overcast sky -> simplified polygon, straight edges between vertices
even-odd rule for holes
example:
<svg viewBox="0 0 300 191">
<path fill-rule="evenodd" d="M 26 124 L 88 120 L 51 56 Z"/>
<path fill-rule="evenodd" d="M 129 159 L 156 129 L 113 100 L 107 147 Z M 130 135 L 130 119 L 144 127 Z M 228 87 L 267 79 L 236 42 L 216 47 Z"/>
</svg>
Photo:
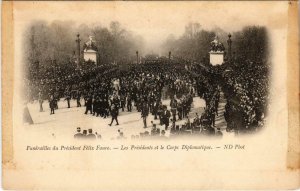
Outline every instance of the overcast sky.
<svg viewBox="0 0 300 191">
<path fill-rule="evenodd" d="M 218 27 L 228 32 L 233 32 L 239 30 L 247 25 L 261 25 L 266 26 L 271 25 L 276 27 L 276 23 L 286 22 L 279 16 L 285 12 L 287 2 L 231 2 L 194 2 L 147 2 L 143 1 L 133 2 L 53 2 L 34 2 L 30 3 L 24 2 L 15 2 L 15 7 L 14 16 L 19 17 L 23 25 L 27 24 L 33 19 L 46 20 L 50 22 L 56 20 L 72 20 L 79 24 L 85 23 L 89 25 L 96 23 L 107 27 L 111 21 L 119 21 L 123 27 L 130 31 L 142 36 L 146 42 L 146 46 L 150 49 L 156 50 L 169 34 L 174 34 L 176 38 L 183 33 L 186 25 L 190 22 L 196 22 L 200 23 L 203 29 L 211 29 Z"/>
</svg>

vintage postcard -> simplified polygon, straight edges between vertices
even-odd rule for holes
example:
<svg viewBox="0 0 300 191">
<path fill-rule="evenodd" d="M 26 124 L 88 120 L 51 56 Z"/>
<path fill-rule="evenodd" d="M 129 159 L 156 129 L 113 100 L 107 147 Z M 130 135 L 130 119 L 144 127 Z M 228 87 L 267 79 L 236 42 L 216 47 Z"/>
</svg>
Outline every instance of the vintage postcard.
<svg viewBox="0 0 300 191">
<path fill-rule="evenodd" d="M 266 189 L 297 189 L 300 185 L 299 74 L 299 42 L 298 1 L 292 1 L 95 1 L 3 1 L 2 6 L 2 153 L 3 189 L 24 190 L 60 190 L 64 189 L 79 190 L 135 190 Z"/>
</svg>

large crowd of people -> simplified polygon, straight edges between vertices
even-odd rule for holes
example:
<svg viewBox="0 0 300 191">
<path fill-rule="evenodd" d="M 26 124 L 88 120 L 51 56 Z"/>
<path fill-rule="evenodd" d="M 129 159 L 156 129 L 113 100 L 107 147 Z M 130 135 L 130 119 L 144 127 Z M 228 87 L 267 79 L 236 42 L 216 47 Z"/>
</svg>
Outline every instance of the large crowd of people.
<svg viewBox="0 0 300 191">
<path fill-rule="evenodd" d="M 120 112 L 140 112 L 143 119 L 144 128 L 148 128 L 147 116 L 151 114 L 158 120 L 160 125 L 164 126 L 164 131 L 170 129 L 170 137 L 186 132 L 193 134 L 200 132 L 204 134 L 220 134 L 221 132 L 214 128 L 216 116 L 223 115 L 227 123 L 227 130 L 237 132 L 256 129 L 262 126 L 265 116 L 265 109 L 268 98 L 268 69 L 264 64 L 247 61 L 240 63 L 226 63 L 219 67 L 214 67 L 203 63 L 199 64 L 195 63 L 191 64 L 187 67 L 178 61 L 158 60 L 154 62 L 141 64 L 127 64 L 119 65 L 109 64 L 97 66 L 92 64 L 83 64 L 79 69 L 72 63 L 59 64 L 53 61 L 50 67 L 42 66 L 30 68 L 25 83 L 28 101 L 39 100 L 40 106 L 40 111 L 43 111 L 43 101 L 48 99 L 51 115 L 58 109 L 58 101 L 62 99 L 67 100 L 67 107 L 70 108 L 70 99 L 76 99 L 77 107 L 81 107 L 81 100 L 84 100 L 85 114 L 104 118 L 111 117 L 110 127 L 114 123 L 119 126 L 118 116 Z M 186 125 L 178 126 L 175 121 L 188 119 L 189 113 L 193 102 L 193 98 L 196 94 L 205 100 L 206 104 L 204 112 Z M 225 113 L 218 113 L 220 94 L 223 90 L 226 101 Z M 162 105 L 162 99 L 170 98 L 170 105 Z M 152 136 L 152 131 L 145 131 Z M 160 135 L 165 133 L 160 131 Z"/>
<path fill-rule="evenodd" d="M 228 130 L 233 130 L 238 133 L 239 132 L 249 132 L 258 130 L 264 125 L 266 117 L 267 108 L 269 97 L 268 98 L 269 84 L 269 66 L 265 63 L 260 62 L 262 61 L 252 61 L 247 60 L 243 61 L 235 61 L 231 63 L 228 63 L 230 70 L 226 71 L 223 75 L 223 90 L 227 103 L 225 107 L 225 112 L 224 116 L 227 123 Z"/>
</svg>

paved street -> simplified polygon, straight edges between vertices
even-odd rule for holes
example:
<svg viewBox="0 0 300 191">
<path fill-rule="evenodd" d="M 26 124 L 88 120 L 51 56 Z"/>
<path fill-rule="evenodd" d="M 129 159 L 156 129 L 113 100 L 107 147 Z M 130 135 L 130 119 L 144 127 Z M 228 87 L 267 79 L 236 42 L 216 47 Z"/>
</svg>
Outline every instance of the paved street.
<svg viewBox="0 0 300 191">
<path fill-rule="evenodd" d="M 39 107 L 38 102 L 30 103 L 28 104 L 28 108 L 34 123 L 33 125 L 26 125 L 28 133 L 37 135 L 38 136 L 52 137 L 56 139 L 64 139 L 73 138 L 77 127 L 81 127 L 82 130 L 92 128 L 94 133 L 95 132 L 101 135 L 103 139 L 115 139 L 118 135 L 117 129 L 119 129 L 124 132 L 125 137 L 130 139 L 131 135 L 138 135 L 142 132 L 149 131 L 150 133 L 151 127 L 150 121 L 152 121 L 162 130 L 164 130 L 164 126 L 159 126 L 159 120 L 154 120 L 154 116 L 150 115 L 147 117 L 148 128 L 144 129 L 141 114 L 134 108 L 133 112 L 126 112 L 128 111 L 121 112 L 118 118 L 120 125 L 116 127 L 115 122 L 110 128 L 109 124 L 111 120 L 111 117 L 104 119 L 100 117 L 96 117 L 89 114 L 85 116 L 85 107 L 76 107 L 76 100 L 71 100 L 71 109 L 67 108 L 67 101 L 61 101 L 58 103 L 59 109 L 55 111 L 55 115 L 50 115 L 50 112 L 48 102 L 43 102 L 44 112 L 39 112 Z M 194 119 L 196 111 L 200 116 L 204 110 L 205 102 L 204 100 L 195 96 L 190 114 L 190 117 Z M 219 127 L 225 132 L 226 124 L 223 115 L 225 103 L 221 96 L 218 113 L 220 114 L 216 119 L 216 128 Z M 169 110 L 170 100 L 163 100 L 163 104 L 167 105 Z M 181 124 L 185 123 L 185 119 L 177 122 L 175 124 Z M 167 130 L 165 135 L 169 136 L 169 130 Z M 81 100 L 83 106 L 83 99 L 82 101 Z"/>
</svg>

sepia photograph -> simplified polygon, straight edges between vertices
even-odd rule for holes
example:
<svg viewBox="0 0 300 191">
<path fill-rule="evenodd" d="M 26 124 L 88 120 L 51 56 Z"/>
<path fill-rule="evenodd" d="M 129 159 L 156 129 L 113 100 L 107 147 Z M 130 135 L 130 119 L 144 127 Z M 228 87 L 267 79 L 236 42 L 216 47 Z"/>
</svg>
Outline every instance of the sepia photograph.
<svg viewBox="0 0 300 191">
<path fill-rule="evenodd" d="M 2 164 L 4 189 L 23 190 L 191 190 L 297 189 L 300 185 L 299 82 L 299 50 L 298 1 L 94 1 L 4 1 L 2 6 Z"/>
<path fill-rule="evenodd" d="M 52 126 L 58 127 L 40 132 L 41 137 L 51 136 L 55 137 L 83 139 L 146 139 L 150 138 L 169 139 L 184 137 L 192 138 L 234 136 L 258 133 L 264 126 L 268 112 L 271 60 L 269 54 L 270 45 L 266 26 L 253 25 L 249 24 L 240 25 L 233 29 L 222 28 L 222 25 L 196 22 L 185 22 L 178 24 L 178 31 L 174 31 L 172 27 L 164 27 L 164 34 L 156 36 L 149 36 L 148 30 L 142 31 L 133 27 L 127 27 L 119 20 L 105 21 L 108 25 L 103 25 L 103 20 L 92 19 L 93 24 L 78 22 L 74 20 L 34 21 L 27 26 L 23 36 L 24 71 L 23 75 L 24 111 L 24 122 L 29 131 Z M 159 26 L 153 23 L 152 31 L 160 30 Z M 146 30 L 148 24 L 142 25 Z"/>
</svg>

